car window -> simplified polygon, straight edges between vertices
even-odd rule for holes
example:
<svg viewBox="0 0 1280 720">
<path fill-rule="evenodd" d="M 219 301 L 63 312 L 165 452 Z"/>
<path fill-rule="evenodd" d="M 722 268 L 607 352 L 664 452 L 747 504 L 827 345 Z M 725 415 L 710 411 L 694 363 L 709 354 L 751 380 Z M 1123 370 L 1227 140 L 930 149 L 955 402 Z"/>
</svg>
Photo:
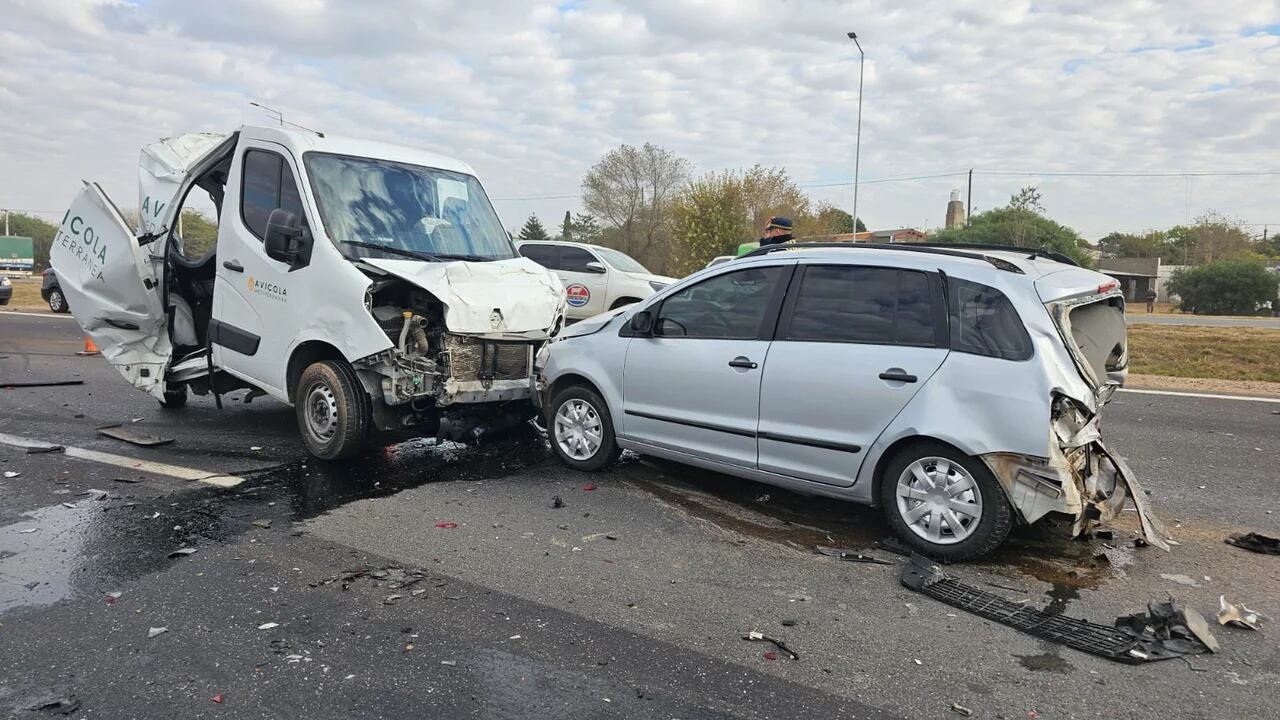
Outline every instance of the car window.
<svg viewBox="0 0 1280 720">
<path fill-rule="evenodd" d="M 806 267 L 794 297 L 793 306 L 779 336 L 780 340 L 935 346 L 934 307 L 926 274 L 918 271 L 844 265 L 812 265 Z"/>
<path fill-rule="evenodd" d="M 570 247 L 560 246 L 559 269 L 571 272 L 592 272 L 586 268 L 586 264 L 591 262 L 599 262 L 591 253 L 583 249 Z"/>
<path fill-rule="evenodd" d="M 770 306 L 771 297 L 786 267 L 775 266 L 762 268 L 750 268 L 724 274 L 705 280 L 674 293 L 663 302 L 655 326 L 655 334 L 665 337 L 681 337 L 715 339 L 753 339 L 758 337 Z"/>
<path fill-rule="evenodd" d="M 1031 340 L 1024 324 L 1009 299 L 997 289 L 974 282 L 951 278 L 947 280 L 949 292 L 951 348 L 957 351 L 1011 360 L 1026 360 L 1032 356 Z"/>
<path fill-rule="evenodd" d="M 246 228 L 260 240 L 265 237 L 267 221 L 272 210 L 280 208 L 294 213 L 302 225 L 306 226 L 306 218 L 302 208 L 298 187 L 289 165 L 278 153 L 251 149 L 244 154 L 241 193 L 241 215 Z"/>
<path fill-rule="evenodd" d="M 526 244 L 519 247 L 520 254 L 549 269 L 555 270 L 558 266 L 558 247 L 552 245 L 532 244 Z"/>
</svg>

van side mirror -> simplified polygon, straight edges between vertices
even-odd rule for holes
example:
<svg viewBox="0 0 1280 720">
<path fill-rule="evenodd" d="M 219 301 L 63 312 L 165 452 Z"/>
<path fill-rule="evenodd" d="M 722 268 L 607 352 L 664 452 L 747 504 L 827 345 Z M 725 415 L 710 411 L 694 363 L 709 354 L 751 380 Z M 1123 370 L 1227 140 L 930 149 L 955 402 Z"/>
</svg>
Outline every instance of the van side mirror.
<svg viewBox="0 0 1280 720">
<path fill-rule="evenodd" d="M 654 316 L 649 310 L 644 310 L 636 313 L 632 317 L 628 326 L 633 336 L 642 337 L 648 337 L 652 334 Z"/>
<path fill-rule="evenodd" d="M 294 266 L 298 262 L 304 233 L 295 213 L 277 207 L 269 213 L 264 240 L 264 251 L 271 259 Z"/>
<path fill-rule="evenodd" d="M 606 268 L 601 262 L 595 261 L 588 261 L 584 267 L 584 271 L 588 273 L 601 274 L 606 273 Z"/>
</svg>

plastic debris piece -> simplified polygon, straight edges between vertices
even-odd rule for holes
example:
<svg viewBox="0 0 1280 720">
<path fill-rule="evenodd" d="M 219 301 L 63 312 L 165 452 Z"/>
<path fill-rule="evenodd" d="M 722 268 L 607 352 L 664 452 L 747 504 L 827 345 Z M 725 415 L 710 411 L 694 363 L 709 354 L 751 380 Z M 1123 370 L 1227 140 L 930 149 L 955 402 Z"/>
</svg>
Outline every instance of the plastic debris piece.
<svg viewBox="0 0 1280 720">
<path fill-rule="evenodd" d="M 782 641 L 765 635 L 757 631 L 751 631 L 741 637 L 744 640 L 771 643 L 780 650 L 788 654 L 794 660 L 800 660 L 799 655 L 792 650 Z"/>
<path fill-rule="evenodd" d="M 260 451 L 264 448 L 261 446 L 251 446 L 250 449 L 252 451 Z"/>
<path fill-rule="evenodd" d="M 436 528 L 445 529 L 453 529 L 458 527 L 458 524 L 455 522 L 438 522 L 435 526 Z"/>
<path fill-rule="evenodd" d="M 1159 577 L 1183 585 L 1194 587 L 1199 587 L 1200 583 L 1194 579 L 1184 574 L 1168 574 L 1162 573 Z"/>
<path fill-rule="evenodd" d="M 411 597 L 417 597 L 427 592 L 427 588 L 418 588 L 411 590 Z"/>
<path fill-rule="evenodd" d="M 175 440 L 171 438 L 163 438 L 125 428 L 120 425 L 110 425 L 98 429 L 99 434 L 143 447 L 153 447 L 171 444 Z"/>
<path fill-rule="evenodd" d="M 781 625 L 785 627 L 792 627 L 797 625 L 798 621 L 795 619 L 788 618 L 781 620 Z"/>
<path fill-rule="evenodd" d="M 273 622 L 269 622 L 261 624 L 256 628 L 259 630 L 269 630 L 274 628 L 279 627 L 279 623 Z"/>
<path fill-rule="evenodd" d="M 1226 538 L 1225 542 L 1236 547 L 1264 554 L 1280 555 L 1280 539 L 1254 532 L 1232 534 Z"/>
<path fill-rule="evenodd" d="M 444 660 L 440 661 L 441 666 L 442 665 L 453 667 L 457 667 L 457 662 L 452 660 Z"/>
<path fill-rule="evenodd" d="M 26 529 L 18 531 L 18 534 L 29 534 L 37 532 L 39 528 L 29 528 L 31 529 Z"/>
<path fill-rule="evenodd" d="M 268 519 L 259 519 L 252 521 L 252 525 L 260 528 L 267 529 L 271 528 L 272 520 Z"/>
<path fill-rule="evenodd" d="M 0 386 L 7 388 L 24 388 L 47 387 L 71 386 L 84 384 L 84 380 L 66 380 L 64 381 L 33 381 L 11 382 L 1 382 Z"/>
<path fill-rule="evenodd" d="M 19 477 L 22 473 L 15 471 L 5 471 L 3 474 L 4 478 L 9 479 Z"/>
<path fill-rule="evenodd" d="M 168 558 L 177 558 L 191 555 L 199 551 L 198 549 L 193 547 L 184 547 L 173 551 L 168 554 Z"/>
<path fill-rule="evenodd" d="M 105 602 L 108 604 L 115 604 L 122 595 L 122 591 L 113 591 L 105 594 Z"/>
<path fill-rule="evenodd" d="M 153 638 L 165 633 L 168 631 L 168 627 L 151 627 L 148 631 L 148 639 Z"/>
<path fill-rule="evenodd" d="M 517 634 L 509 637 L 509 640 L 517 640 L 521 639 L 521 635 Z"/>
<path fill-rule="evenodd" d="M 37 446 L 29 446 L 25 449 L 27 454 L 61 453 L 65 451 L 65 447 L 61 445 L 41 445 Z"/>
<path fill-rule="evenodd" d="M 76 507 L 77 506 L 73 503 L 69 502 L 65 502 L 61 503 L 62 506 L 71 509 L 75 509 Z"/>
<path fill-rule="evenodd" d="M 556 495 L 552 497 L 551 508 L 554 509 L 559 509 L 565 507 L 565 504 L 562 499 L 560 495 Z"/>
<path fill-rule="evenodd" d="M 1224 595 L 1220 595 L 1220 607 L 1217 617 L 1219 624 L 1247 628 L 1253 630 L 1258 630 L 1259 614 L 1249 609 L 1242 604 L 1234 604 L 1227 601 Z"/>
<path fill-rule="evenodd" d="M 763 652 L 763 657 L 767 660 L 773 661 L 777 660 L 777 652 L 772 650 Z"/>
<path fill-rule="evenodd" d="M 596 485 L 592 483 L 589 483 L 583 486 L 583 491 L 592 491 L 596 490 Z"/>
<path fill-rule="evenodd" d="M 389 595 L 384 599 L 383 604 L 387 605 L 391 605 L 395 604 L 398 600 L 402 599 L 403 596 L 399 594 L 393 594 Z"/>
<path fill-rule="evenodd" d="M 967 717 L 972 716 L 972 710 L 958 703 L 953 702 L 950 707 L 951 711 L 962 716 Z"/>
<path fill-rule="evenodd" d="M 224 699 L 223 694 L 217 694 L 210 699 L 216 704 L 222 704 Z"/>
<path fill-rule="evenodd" d="M 141 483 L 143 481 L 141 477 L 127 478 L 119 477 L 115 477 L 111 479 L 115 482 L 131 484 Z"/>
<path fill-rule="evenodd" d="M 63 698 L 55 698 L 40 701 L 33 705 L 26 708 L 30 711 L 41 712 L 53 714 L 70 715 L 74 713 L 80 709 L 81 703 L 75 695 L 70 695 Z"/>
<path fill-rule="evenodd" d="M 887 565 L 893 565 L 893 562 L 874 557 L 869 555 L 865 555 L 851 549 L 829 547 L 825 546 L 816 546 L 816 551 L 820 554 L 826 556 L 833 557 L 852 562 Z"/>
</svg>

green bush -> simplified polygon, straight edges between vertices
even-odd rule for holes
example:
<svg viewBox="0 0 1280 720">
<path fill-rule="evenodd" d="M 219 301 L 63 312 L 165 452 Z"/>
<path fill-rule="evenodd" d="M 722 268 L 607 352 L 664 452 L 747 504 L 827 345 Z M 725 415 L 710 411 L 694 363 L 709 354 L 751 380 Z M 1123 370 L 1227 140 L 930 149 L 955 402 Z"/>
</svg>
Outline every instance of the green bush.
<svg viewBox="0 0 1280 720">
<path fill-rule="evenodd" d="M 1181 309 L 1196 314 L 1225 315 L 1256 315 L 1269 303 L 1275 308 L 1280 280 L 1276 273 L 1268 271 L 1262 263 L 1250 260 L 1225 260 L 1177 271 L 1171 277 L 1168 287 L 1169 293 L 1179 295 Z"/>
</svg>

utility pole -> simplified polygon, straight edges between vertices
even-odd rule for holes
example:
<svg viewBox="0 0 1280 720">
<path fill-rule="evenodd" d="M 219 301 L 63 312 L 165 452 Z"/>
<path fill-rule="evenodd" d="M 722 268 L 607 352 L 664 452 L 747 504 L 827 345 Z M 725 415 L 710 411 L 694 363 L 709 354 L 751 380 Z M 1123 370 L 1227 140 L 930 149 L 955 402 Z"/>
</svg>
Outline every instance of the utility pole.
<svg viewBox="0 0 1280 720">
<path fill-rule="evenodd" d="M 858 219 L 858 200 L 860 157 L 860 141 L 864 70 L 865 66 L 865 54 L 858 41 L 856 33 L 851 31 L 846 34 L 849 39 L 853 40 L 860 54 L 859 79 L 859 88 L 855 156 L 855 168 L 853 210 L 854 233 L 856 238 Z"/>
<path fill-rule="evenodd" d="M 968 186 L 966 204 L 965 227 L 969 227 L 972 214 L 972 193 L 973 169 L 971 168 L 968 172 Z"/>
<path fill-rule="evenodd" d="M 10 236 L 9 215 L 10 211 L 8 209 L 4 209 L 4 236 Z M 1264 234 L 1265 236 L 1265 229 Z"/>
</svg>

